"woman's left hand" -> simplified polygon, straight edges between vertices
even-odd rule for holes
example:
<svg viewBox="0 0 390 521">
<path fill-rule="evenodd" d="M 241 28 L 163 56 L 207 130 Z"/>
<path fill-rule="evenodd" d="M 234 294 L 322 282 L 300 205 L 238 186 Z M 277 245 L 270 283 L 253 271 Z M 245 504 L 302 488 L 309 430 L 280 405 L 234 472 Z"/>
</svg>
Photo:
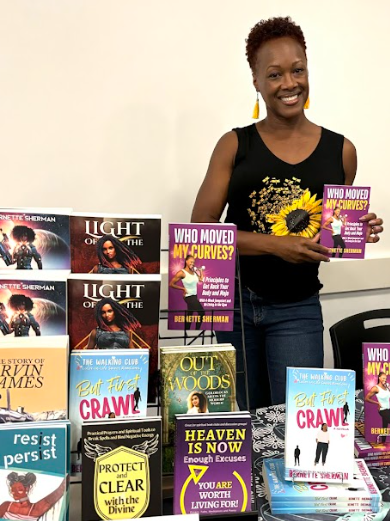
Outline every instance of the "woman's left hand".
<svg viewBox="0 0 390 521">
<path fill-rule="evenodd" d="M 366 243 L 377 243 L 380 239 L 379 234 L 383 232 L 383 219 L 377 217 L 375 213 L 370 213 L 362 217 L 361 216 L 359 220 L 364 222 L 368 222 L 367 230 L 366 235 Z"/>
</svg>

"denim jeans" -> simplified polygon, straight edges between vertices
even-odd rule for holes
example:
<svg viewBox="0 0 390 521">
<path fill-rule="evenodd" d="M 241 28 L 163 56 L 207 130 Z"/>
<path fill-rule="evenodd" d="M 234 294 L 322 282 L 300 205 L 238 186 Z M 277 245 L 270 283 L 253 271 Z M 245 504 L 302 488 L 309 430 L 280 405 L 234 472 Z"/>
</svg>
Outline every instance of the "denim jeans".
<svg viewBox="0 0 390 521">
<path fill-rule="evenodd" d="M 286 379 L 286 367 L 290 366 L 301 367 L 323 367 L 323 327 L 321 306 L 317 294 L 300 302 L 281 304 L 268 302 L 247 288 L 243 288 L 242 296 L 247 367 L 247 376 L 249 400 L 249 408 L 253 409 L 273 404 L 285 403 Z M 237 400 L 240 410 L 247 409 L 245 389 L 245 377 L 243 363 L 242 332 L 240 312 L 235 310 L 234 316 L 234 330 L 230 332 L 217 332 L 217 338 L 220 343 L 231 342 L 236 349 L 237 363 Z M 239 301 L 238 288 L 236 287 L 235 309 L 239 309 Z"/>
</svg>

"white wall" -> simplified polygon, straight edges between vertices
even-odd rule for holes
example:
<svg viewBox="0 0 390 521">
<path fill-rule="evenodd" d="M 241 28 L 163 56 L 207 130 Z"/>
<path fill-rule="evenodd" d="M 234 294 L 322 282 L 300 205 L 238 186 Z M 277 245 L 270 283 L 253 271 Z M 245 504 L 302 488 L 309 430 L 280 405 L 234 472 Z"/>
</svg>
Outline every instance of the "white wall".
<svg viewBox="0 0 390 521">
<path fill-rule="evenodd" d="M 163 246 L 167 245 L 166 225 L 170 221 L 187 221 L 214 144 L 223 133 L 233 127 L 249 124 L 255 98 L 250 71 L 245 58 L 245 39 L 250 29 L 260 18 L 288 14 L 302 26 L 307 39 L 311 89 L 311 106 L 307 114 L 313 121 L 348 136 L 358 148 L 359 166 L 356 184 L 372 186 L 372 209 L 389 220 L 389 166 L 388 155 L 390 108 L 388 101 L 390 70 L 388 63 L 390 2 L 383 0 L 368 3 L 362 0 L 331 0 L 314 3 L 308 0 L 246 0 L 242 2 L 223 0 L 165 0 L 114 0 L 0 0 L 0 138 L 1 206 L 71 206 L 76 210 L 149 213 L 162 213 L 164 218 Z M 360 261 L 355 269 L 353 289 L 390 288 L 390 283 L 379 280 L 372 286 L 367 261 Z M 385 236 L 377 246 L 368 248 L 368 258 L 384 258 L 389 274 L 390 242 Z M 376 306 L 376 297 L 361 293 L 339 312 L 349 309 L 353 312 L 362 306 Z M 349 269 L 334 263 L 331 280 L 342 281 Z M 325 306 L 325 322 L 332 316 L 331 309 Z"/>
</svg>

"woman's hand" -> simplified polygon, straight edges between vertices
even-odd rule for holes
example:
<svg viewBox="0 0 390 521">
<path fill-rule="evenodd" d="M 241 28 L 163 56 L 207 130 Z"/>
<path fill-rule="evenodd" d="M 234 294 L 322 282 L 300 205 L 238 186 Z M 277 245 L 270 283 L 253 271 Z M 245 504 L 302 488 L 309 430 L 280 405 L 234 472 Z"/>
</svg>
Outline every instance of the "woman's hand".
<svg viewBox="0 0 390 521">
<path fill-rule="evenodd" d="M 368 222 L 367 230 L 366 235 L 366 243 L 374 243 L 379 242 L 380 238 L 378 234 L 383 232 L 383 219 L 377 217 L 376 213 L 370 213 L 358 219 L 363 222 Z"/>
<path fill-rule="evenodd" d="M 329 257 L 330 249 L 318 243 L 320 235 L 319 233 L 312 239 L 294 236 L 289 236 L 277 237 L 275 243 L 275 254 L 287 262 L 295 263 L 314 262 L 312 263 L 325 262 L 329 262 Z"/>
</svg>

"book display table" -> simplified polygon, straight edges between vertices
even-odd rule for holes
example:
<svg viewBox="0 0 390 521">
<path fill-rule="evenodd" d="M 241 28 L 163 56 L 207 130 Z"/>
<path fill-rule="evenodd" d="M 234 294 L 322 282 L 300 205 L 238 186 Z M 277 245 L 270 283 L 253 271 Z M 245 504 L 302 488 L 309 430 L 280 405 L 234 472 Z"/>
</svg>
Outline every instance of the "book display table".
<svg viewBox="0 0 390 521">
<path fill-rule="evenodd" d="M 382 495 L 383 506 L 379 513 L 366 515 L 362 513 L 340 514 L 272 514 L 266 495 L 262 475 L 262 463 L 264 458 L 284 458 L 285 418 L 285 404 L 258 409 L 252 413 L 253 453 L 253 462 L 255 477 L 255 487 L 258 505 L 259 520 L 264 521 L 286 520 L 294 518 L 300 521 L 304 520 L 333 521 L 340 519 L 351 521 L 381 521 L 390 519 L 390 467 L 383 467 L 375 469 L 369 469 Z M 360 416 L 364 406 L 363 391 L 356 391 L 356 420 Z"/>
</svg>

